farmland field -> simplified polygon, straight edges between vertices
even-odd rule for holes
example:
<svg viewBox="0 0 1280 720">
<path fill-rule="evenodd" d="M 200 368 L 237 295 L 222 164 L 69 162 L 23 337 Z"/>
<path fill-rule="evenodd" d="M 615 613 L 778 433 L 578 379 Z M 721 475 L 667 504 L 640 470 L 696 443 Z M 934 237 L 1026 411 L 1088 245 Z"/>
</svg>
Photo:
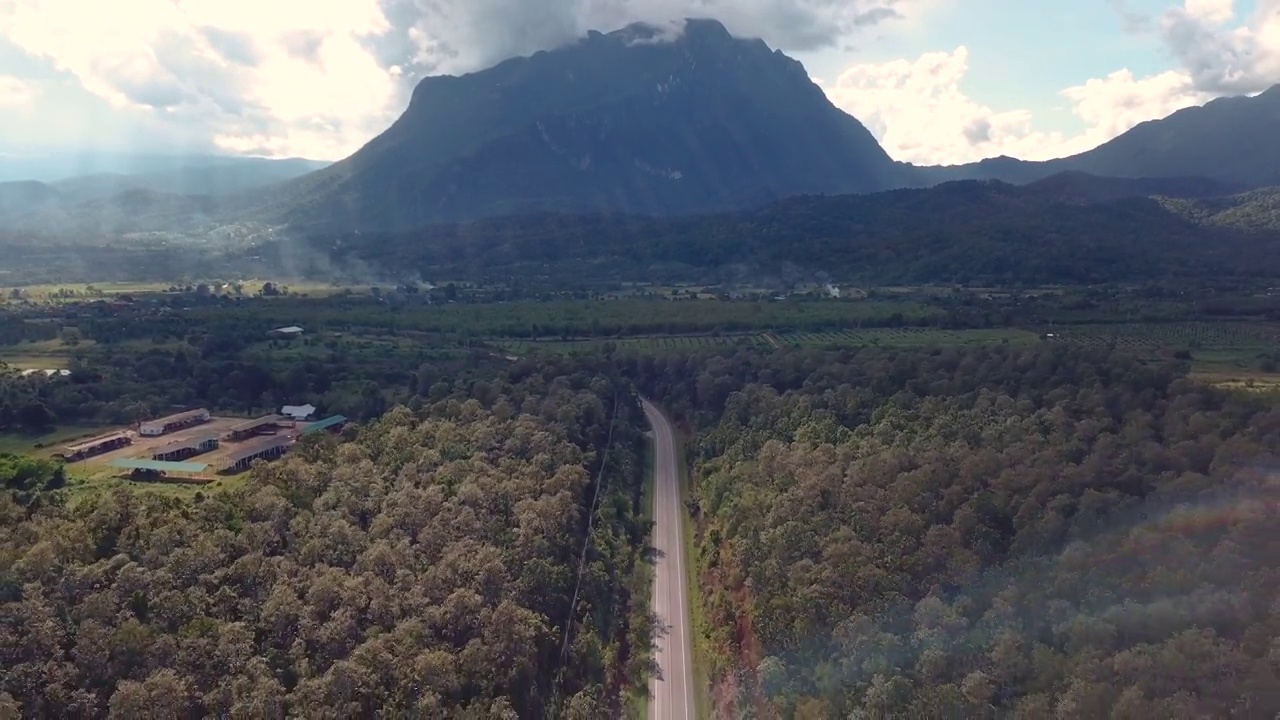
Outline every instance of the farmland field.
<svg viewBox="0 0 1280 720">
<path fill-rule="evenodd" d="M 504 351 L 518 355 L 539 352 L 557 354 L 589 353 L 602 351 L 610 344 L 619 351 L 632 352 L 692 351 L 736 346 L 743 347 L 768 346 L 763 336 L 755 334 L 733 335 L 704 335 L 633 337 L 611 339 L 599 338 L 568 340 L 536 340 L 500 341 L 493 344 Z"/>
<path fill-rule="evenodd" d="M 938 330 L 926 328 L 839 330 L 818 332 L 661 336 L 607 339 L 591 339 L 497 342 L 497 346 L 508 352 L 519 354 L 541 351 L 551 353 L 584 353 L 600 351 L 610 343 L 619 351 L 661 352 L 666 351 L 684 352 L 729 347 L 783 348 L 792 347 L 861 347 L 865 346 L 910 347 L 1003 343 L 1026 344 L 1039 341 L 1033 332 L 1018 330 Z"/>
<path fill-rule="evenodd" d="M 21 369 L 62 369 L 67 368 L 71 357 L 75 352 L 92 348 L 96 344 L 88 340 L 77 340 L 71 344 L 60 339 L 33 342 L 25 342 L 0 348 L 0 361 L 14 368 Z"/>
<path fill-rule="evenodd" d="M 795 347 L 852 347 L 871 346 L 904 347 L 975 345 L 998 343 L 1027 344 L 1038 342 L 1037 334 L 1028 331 L 1012 329 L 978 330 L 942 330 L 926 328 L 896 328 L 891 329 L 838 330 L 823 332 L 799 333 L 780 333 L 775 335 L 781 345 Z"/>
<path fill-rule="evenodd" d="M 0 453 L 29 454 L 41 457 L 49 457 L 53 451 L 72 441 L 90 437 L 107 432 L 110 428 L 103 426 L 72 426 L 68 425 L 39 435 L 7 434 L 0 434 Z"/>
<path fill-rule="evenodd" d="M 1113 344 L 1120 348 L 1176 348 L 1180 349 L 1215 348 L 1274 350 L 1280 347 L 1280 325 L 1269 323 L 1232 323 L 1189 322 L 1185 323 L 1142 323 L 1107 325 L 1090 325 L 1051 330 L 1056 337 L 1065 341 L 1099 346 Z"/>
</svg>

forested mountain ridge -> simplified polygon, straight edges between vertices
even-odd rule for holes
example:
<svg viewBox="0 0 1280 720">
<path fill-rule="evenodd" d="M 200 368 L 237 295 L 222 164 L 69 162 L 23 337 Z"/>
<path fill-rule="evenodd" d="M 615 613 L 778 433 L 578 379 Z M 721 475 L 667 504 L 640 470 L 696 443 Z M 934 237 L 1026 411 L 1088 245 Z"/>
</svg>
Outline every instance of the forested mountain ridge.
<svg viewBox="0 0 1280 720">
<path fill-rule="evenodd" d="M 307 238 L 306 247 L 323 252 L 335 267 L 353 259 L 381 268 L 453 277 L 483 277 L 495 273 L 554 272 L 643 279 L 672 266 L 705 273 L 736 268 L 768 272 L 786 264 L 874 284 L 970 282 L 1052 284 L 1141 281 L 1158 278 L 1260 277 L 1280 275 L 1280 233 L 1249 234 L 1203 221 L 1185 208 L 1199 207 L 1194 200 L 1179 204 L 1127 195 L 1151 186 L 1124 181 L 1096 191 L 1088 179 L 1070 176 L 1018 187 L 995 181 L 960 181 L 928 189 L 898 190 L 875 194 L 791 198 L 758 210 L 681 218 L 604 215 L 542 215 L 501 218 L 399 233 L 320 233 Z M 1164 189 L 1193 189 L 1176 180 Z"/>
<path fill-rule="evenodd" d="M 641 519 L 641 418 L 625 387 L 568 365 L 520 368 L 452 395 L 448 388 L 416 414 L 402 407 L 340 442 L 312 439 L 279 463 L 256 467 L 243 489 L 187 501 L 124 491 L 70 508 L 55 501 L 25 506 L 9 491 L 0 496 L 0 611 L 9 620 L 0 629 L 0 714 L 57 717 L 369 717 L 381 713 L 411 717 L 517 718 L 617 716 L 621 693 L 646 677 L 651 629 L 647 610 L 630 596 L 648 579 L 639 570 L 648 531 Z M 587 518 L 596 513 L 586 554 Z"/>
<path fill-rule="evenodd" d="M 1273 659 L 1280 577 L 1271 559 L 1280 549 L 1270 518 L 1280 502 L 1280 411 L 1263 399 L 1216 392 L 1118 355 L 1062 348 L 738 354 L 655 362 L 641 369 L 653 393 L 663 393 L 698 432 L 690 448 L 700 583 L 719 713 L 788 718 L 872 717 L 1273 717 L 1280 708 L 1272 689 L 1280 682 Z"/>
<path fill-rule="evenodd" d="M 1280 233 L 1280 188 L 1267 188 L 1229 197 L 1205 198 L 1199 200 L 1164 198 L 1160 201 L 1172 211 L 1200 223 L 1234 229 L 1243 232 L 1258 234 L 1269 234 Z"/>
</svg>

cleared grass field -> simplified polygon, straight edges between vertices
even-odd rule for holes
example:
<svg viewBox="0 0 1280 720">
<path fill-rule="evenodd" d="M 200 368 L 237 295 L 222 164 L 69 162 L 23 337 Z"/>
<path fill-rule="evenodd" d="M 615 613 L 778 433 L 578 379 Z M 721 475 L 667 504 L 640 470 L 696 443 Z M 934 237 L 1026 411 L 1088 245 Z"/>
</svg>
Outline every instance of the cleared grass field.
<svg viewBox="0 0 1280 720">
<path fill-rule="evenodd" d="M 1256 349 L 1260 351 L 1280 349 L 1280 325 L 1272 323 L 1232 323 L 1188 322 L 1184 323 L 1141 323 L 1069 327 L 1051 330 L 1058 338 L 1067 341 L 1095 345 L 1114 344 L 1118 347 L 1138 349 L 1149 348 L 1208 349 Z"/>
<path fill-rule="evenodd" d="M 1199 381 L 1225 389 L 1264 393 L 1275 393 L 1280 394 L 1280 373 L 1241 372 L 1237 373 L 1214 370 L 1192 372 L 1193 377 Z"/>
<path fill-rule="evenodd" d="M 1258 371 L 1267 359 L 1280 355 L 1280 323 L 1231 323 L 1187 322 L 1187 323 L 1096 325 L 1053 329 L 1056 341 L 1115 348 L 1140 353 L 1152 353 L 1187 351 L 1191 357 L 1193 370 L 1198 377 L 1213 378 L 1214 384 L 1244 383 L 1252 379 L 1257 386 L 1261 379 L 1275 375 Z"/>
<path fill-rule="evenodd" d="M 42 457 L 49 457 L 56 450 L 74 440 L 90 437 L 108 432 L 112 429 L 105 426 L 65 426 L 44 434 L 36 435 L 0 434 L 0 453 L 24 454 Z"/>
<path fill-rule="evenodd" d="M 14 368 L 23 369 L 65 369 L 69 364 L 71 358 L 76 352 L 88 350 L 94 347 L 95 343 L 87 340 L 81 340 L 73 344 L 69 344 L 60 339 L 55 339 L 37 342 L 27 342 L 0 347 L 0 361 Z"/>
<path fill-rule="evenodd" d="M 214 482 L 204 486 L 196 485 L 134 482 L 116 477 L 115 471 L 101 464 L 88 463 L 68 466 L 67 498 L 72 505 L 123 489 L 135 493 L 150 493 L 161 496 L 192 500 L 199 493 L 206 497 L 214 493 L 230 491 L 243 487 L 247 483 L 248 473 L 220 478 Z"/>
<path fill-rule="evenodd" d="M 224 293 L 221 281 L 207 280 L 176 280 L 172 282 L 115 282 L 47 284 L 6 286 L 0 297 L 0 304 L 24 302 L 82 302 L 88 300 L 113 298 L 118 295 L 140 295 L 165 293 L 172 287 L 182 287 L 204 283 L 209 284 L 220 294 Z M 290 294 L 311 297 L 328 297 L 349 291 L 355 293 L 368 293 L 369 286 L 338 285 L 333 283 L 293 279 L 252 279 L 235 282 L 241 286 L 241 295 L 250 296 L 258 294 L 268 282 L 281 289 L 287 289 Z M 22 296 L 16 299 L 10 295 L 11 290 L 19 290 Z"/>
<path fill-rule="evenodd" d="M 636 337 L 610 339 L 602 338 L 573 340 L 519 341 L 501 341 L 493 344 L 506 352 L 522 355 L 539 352 L 557 354 L 595 353 L 603 350 L 610 343 L 619 351 L 638 352 L 688 351 L 721 347 L 748 347 L 769 346 L 762 335 L 750 334 L 746 335 L 715 335 Z"/>
</svg>

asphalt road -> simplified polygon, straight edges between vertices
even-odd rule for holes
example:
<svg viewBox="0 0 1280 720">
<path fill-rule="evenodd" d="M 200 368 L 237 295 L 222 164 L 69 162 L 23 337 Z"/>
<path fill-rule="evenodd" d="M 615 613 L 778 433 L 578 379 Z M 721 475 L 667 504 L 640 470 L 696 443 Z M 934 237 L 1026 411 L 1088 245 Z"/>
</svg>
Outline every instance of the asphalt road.
<svg viewBox="0 0 1280 720">
<path fill-rule="evenodd" d="M 665 416 L 647 401 L 643 401 L 644 411 L 653 429 L 656 452 L 655 476 L 654 543 L 657 553 L 652 606 L 666 631 L 659 633 L 655 655 L 660 673 L 650 682 L 649 718 L 656 720 L 692 720 L 697 716 L 692 693 L 691 640 L 691 626 L 686 581 L 686 573 L 681 522 L 684 511 L 680 490 L 673 428 Z"/>
</svg>

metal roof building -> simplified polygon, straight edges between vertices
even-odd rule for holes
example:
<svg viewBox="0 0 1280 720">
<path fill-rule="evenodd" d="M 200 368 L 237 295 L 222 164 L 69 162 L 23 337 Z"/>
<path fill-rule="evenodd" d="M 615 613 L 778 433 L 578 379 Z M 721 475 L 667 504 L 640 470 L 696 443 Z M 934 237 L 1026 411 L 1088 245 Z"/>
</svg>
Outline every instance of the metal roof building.
<svg viewBox="0 0 1280 720">
<path fill-rule="evenodd" d="M 271 459 L 283 455 L 288 449 L 292 442 L 292 438 L 286 435 L 278 435 L 265 437 L 247 442 L 231 451 L 221 465 L 223 471 L 236 471 L 248 469 L 255 459 Z"/>
<path fill-rule="evenodd" d="M 243 439 L 254 435 L 264 430 L 276 427 L 280 423 L 287 419 L 277 414 L 273 414 L 235 424 L 229 428 L 227 434 L 230 439 Z"/>
<path fill-rule="evenodd" d="M 192 456 L 211 451 L 217 448 L 220 440 L 216 434 L 208 433 L 187 439 L 175 441 L 153 451 L 153 460 L 162 461 L 180 461 Z"/>
<path fill-rule="evenodd" d="M 340 426 L 349 421 L 347 417 L 340 415 L 336 415 L 308 425 L 302 429 L 301 434 L 309 434 Z"/>
<path fill-rule="evenodd" d="M 198 409 L 172 415 L 142 423 L 138 432 L 145 436 L 159 436 L 177 429 L 206 422 L 211 419 L 211 414 L 206 408 Z"/>
<path fill-rule="evenodd" d="M 66 446 L 59 454 L 69 460 L 76 460 L 114 450 L 132 443 L 132 439 L 126 432 L 115 432 L 88 439 Z"/>
<path fill-rule="evenodd" d="M 180 462 L 166 462 L 150 460 L 128 459 L 119 459 L 111 463 L 111 467 L 128 470 L 141 470 L 159 472 L 173 472 L 193 474 L 203 472 L 208 468 L 208 464 Z"/>
</svg>

